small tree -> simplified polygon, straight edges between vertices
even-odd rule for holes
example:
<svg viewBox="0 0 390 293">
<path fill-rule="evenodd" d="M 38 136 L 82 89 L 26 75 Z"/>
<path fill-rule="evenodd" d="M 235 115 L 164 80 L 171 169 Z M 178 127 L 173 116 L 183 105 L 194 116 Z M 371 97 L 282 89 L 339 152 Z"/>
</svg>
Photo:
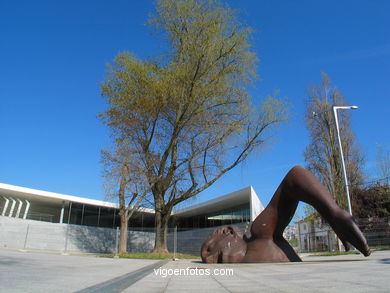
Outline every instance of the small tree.
<svg viewBox="0 0 390 293">
<path fill-rule="evenodd" d="M 138 209 L 149 192 L 147 185 L 142 176 L 138 176 L 143 172 L 139 169 L 140 165 L 136 161 L 132 160 L 132 156 L 131 152 L 125 148 L 119 143 L 117 143 L 116 148 L 110 151 L 104 149 L 102 152 L 103 175 L 105 177 L 106 197 L 118 198 L 119 202 L 120 230 L 120 236 L 118 252 L 122 254 L 127 252 L 127 244 L 128 224 L 130 219 Z"/>
<path fill-rule="evenodd" d="M 184 1 L 162 0 L 157 2 L 157 15 L 149 22 L 167 39 L 169 53 L 155 60 L 143 61 L 126 52 L 118 55 L 109 70 L 106 79 L 102 85 L 102 94 L 107 100 L 109 107 L 101 116 L 106 124 L 110 126 L 115 137 L 125 142 L 132 154 L 132 160 L 142 165 L 140 176 L 147 184 L 154 199 L 156 235 L 154 251 L 166 253 L 168 221 L 174 206 L 196 195 L 210 186 L 226 173 L 242 162 L 259 146 L 266 140 L 267 130 L 286 119 L 286 106 L 281 100 L 270 97 L 262 103 L 252 104 L 247 88 L 256 78 L 256 56 L 251 50 L 248 41 L 251 30 L 243 25 L 237 20 L 235 12 L 215 1 L 189 0 Z"/>
<path fill-rule="evenodd" d="M 346 200 L 340 153 L 332 106 L 337 105 L 346 105 L 347 103 L 343 95 L 332 83 L 329 77 L 326 73 L 322 73 L 321 84 L 310 86 L 307 91 L 308 93 L 305 122 L 309 130 L 311 140 L 304 153 L 305 160 L 307 164 L 307 168 L 319 178 L 329 190 L 339 205 L 346 208 Z M 348 111 L 339 111 L 339 122 L 343 148 L 349 184 L 353 186 L 361 183 L 363 176 L 363 157 L 359 150 L 354 136 L 351 130 Z"/>
<path fill-rule="evenodd" d="M 390 175 L 390 151 L 387 149 L 382 145 L 378 144 L 376 148 L 376 158 L 378 170 L 378 174 L 379 174 L 381 181 L 382 179 L 385 183 L 385 184 L 389 185 Z"/>
</svg>

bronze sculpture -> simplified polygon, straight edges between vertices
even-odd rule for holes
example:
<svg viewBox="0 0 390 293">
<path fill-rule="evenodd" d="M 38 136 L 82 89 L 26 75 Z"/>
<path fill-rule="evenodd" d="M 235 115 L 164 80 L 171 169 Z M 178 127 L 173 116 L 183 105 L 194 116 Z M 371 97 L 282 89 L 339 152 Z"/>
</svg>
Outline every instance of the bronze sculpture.
<svg viewBox="0 0 390 293">
<path fill-rule="evenodd" d="M 302 261 L 282 235 L 285 228 L 291 220 L 300 200 L 313 206 L 330 225 L 339 237 L 347 251 L 351 244 L 367 257 L 371 253 L 365 238 L 349 213 L 338 207 L 332 196 L 313 174 L 299 166 L 294 166 L 287 174 L 279 186 L 268 205 L 257 217 L 253 222 L 251 228 L 251 237 L 247 238 L 235 226 L 226 226 L 218 228 L 208 236 L 202 245 L 201 252 L 202 261 L 206 263 L 230 263 L 253 262 L 275 262 Z"/>
</svg>

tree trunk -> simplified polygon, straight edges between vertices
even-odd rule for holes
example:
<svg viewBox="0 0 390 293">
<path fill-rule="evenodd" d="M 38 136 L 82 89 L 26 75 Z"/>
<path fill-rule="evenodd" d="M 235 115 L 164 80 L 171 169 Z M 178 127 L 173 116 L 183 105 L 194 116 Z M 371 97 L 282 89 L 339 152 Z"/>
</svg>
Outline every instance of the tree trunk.
<svg viewBox="0 0 390 293">
<path fill-rule="evenodd" d="M 168 221 L 170 216 L 170 213 L 163 213 L 160 211 L 156 211 L 155 216 L 155 226 L 156 230 L 155 237 L 155 244 L 153 252 L 158 253 L 168 253 L 167 244 L 167 243 Z"/>
<path fill-rule="evenodd" d="M 118 252 L 119 254 L 123 254 L 127 253 L 127 243 L 128 225 L 128 220 L 126 216 L 120 213 L 121 224 L 120 227 L 120 236 Z"/>
</svg>

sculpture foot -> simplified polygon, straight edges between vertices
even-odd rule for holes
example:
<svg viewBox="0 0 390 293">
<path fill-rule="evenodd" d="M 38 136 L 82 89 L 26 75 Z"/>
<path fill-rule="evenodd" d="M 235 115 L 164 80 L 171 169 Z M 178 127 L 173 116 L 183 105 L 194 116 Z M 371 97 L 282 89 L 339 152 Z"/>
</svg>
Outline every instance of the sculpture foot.
<svg viewBox="0 0 390 293">
<path fill-rule="evenodd" d="M 356 224 L 352 216 L 342 209 L 338 214 L 334 216 L 330 224 L 336 233 L 339 237 L 348 252 L 350 245 L 352 245 L 361 252 L 364 256 L 369 256 L 371 253 L 370 249 L 364 236 L 359 228 Z"/>
</svg>

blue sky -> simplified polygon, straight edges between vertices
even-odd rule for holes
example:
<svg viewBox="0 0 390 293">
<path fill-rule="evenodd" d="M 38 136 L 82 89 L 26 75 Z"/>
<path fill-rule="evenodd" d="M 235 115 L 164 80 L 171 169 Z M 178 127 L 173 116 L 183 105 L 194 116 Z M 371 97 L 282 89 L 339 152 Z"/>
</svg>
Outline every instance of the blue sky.
<svg viewBox="0 0 390 293">
<path fill-rule="evenodd" d="M 99 83 L 104 79 L 106 65 L 121 51 L 129 50 L 141 58 L 158 55 L 164 47 L 145 24 L 149 14 L 153 12 L 153 1 L 126 1 L 122 0 L 100 1 L 31 1 L 5 0 L 0 3 L 0 182 L 90 198 L 104 199 L 99 151 L 110 143 L 107 130 L 96 117 L 99 111 L 105 110 L 105 104 L 100 95 Z M 252 184 L 263 203 L 267 204 L 285 173 L 295 164 L 304 165 L 303 152 L 308 142 L 308 133 L 303 123 L 305 93 L 308 83 L 319 83 L 321 71 L 326 71 L 351 104 L 358 105 L 360 109 L 352 112 L 352 126 L 366 159 L 367 181 L 376 177 L 375 154 L 376 143 L 390 148 L 389 122 L 390 91 L 390 1 L 265 1 L 227 1 L 231 7 L 241 9 L 240 19 L 255 29 L 253 48 L 260 58 L 259 73 L 261 80 L 252 91 L 255 98 L 267 95 L 277 90 L 288 99 L 292 106 L 291 118 L 275 135 L 271 143 L 195 199 L 205 200 Z"/>
</svg>

